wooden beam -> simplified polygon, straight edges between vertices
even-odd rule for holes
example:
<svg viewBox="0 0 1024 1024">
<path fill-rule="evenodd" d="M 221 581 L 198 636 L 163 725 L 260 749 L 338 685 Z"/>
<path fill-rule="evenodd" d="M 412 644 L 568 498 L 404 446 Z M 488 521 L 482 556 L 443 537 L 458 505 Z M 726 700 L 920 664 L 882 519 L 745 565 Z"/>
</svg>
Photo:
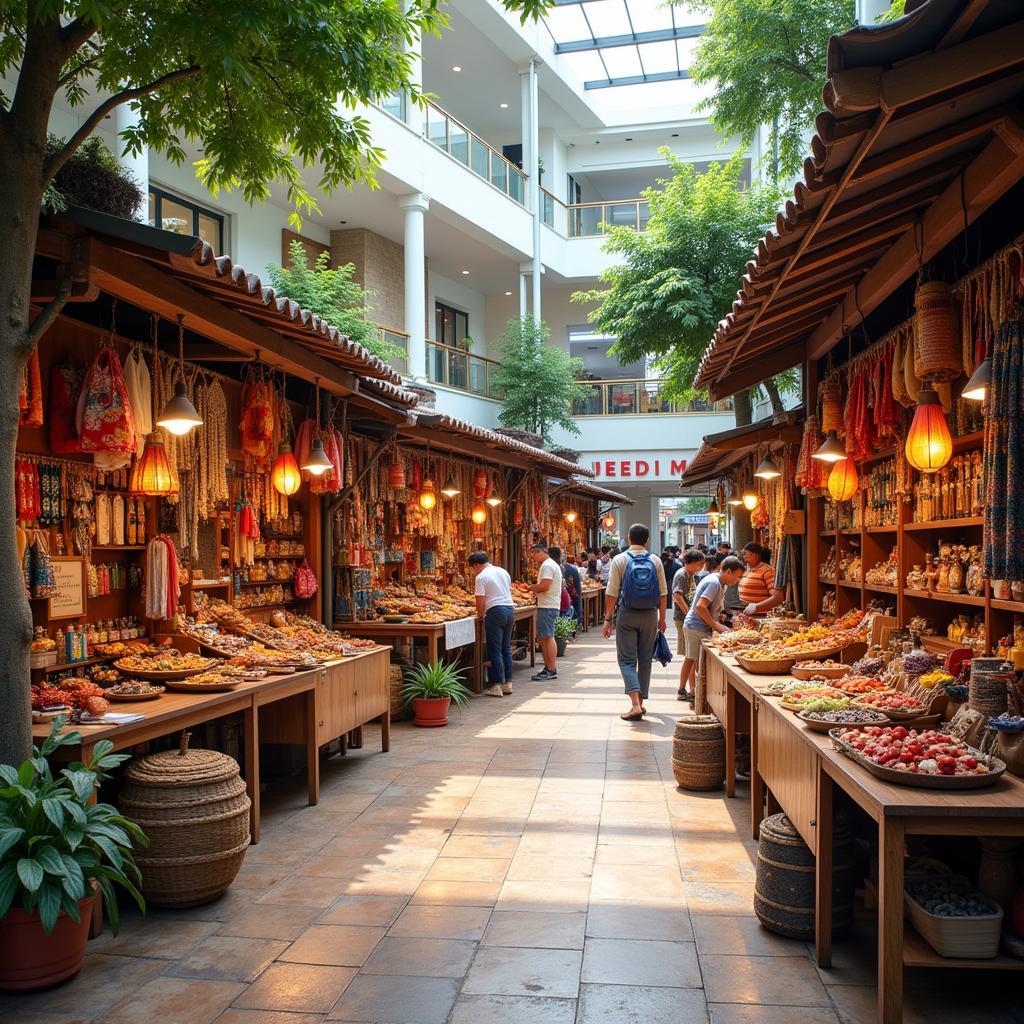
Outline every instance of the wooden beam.
<svg viewBox="0 0 1024 1024">
<path fill-rule="evenodd" d="M 797 443 L 802 439 L 803 431 L 802 425 L 793 425 L 785 423 L 766 425 L 758 430 L 715 443 L 713 448 L 717 451 L 733 451 L 768 441 L 777 441 L 783 443 Z"/>
<path fill-rule="evenodd" d="M 740 391 L 758 384 L 770 377 L 800 364 L 803 359 L 804 347 L 802 343 L 792 343 L 759 361 L 756 365 L 743 367 L 731 374 L 722 374 L 708 385 L 709 400 L 718 401 L 731 396 Z"/>
<path fill-rule="evenodd" d="M 936 49 L 941 50 L 959 43 L 967 33 L 983 10 L 989 6 L 989 0 L 969 0 L 966 6 L 958 15 L 939 43 Z"/>
<path fill-rule="evenodd" d="M 92 275 L 101 290 L 150 312 L 154 312 L 173 322 L 180 311 L 186 312 L 185 325 L 188 329 L 232 350 L 253 356 L 258 352 L 263 361 L 292 375 L 311 382 L 319 378 L 322 386 L 331 393 L 344 396 L 358 392 L 360 383 L 354 375 L 286 340 L 280 335 L 141 260 L 127 255 L 99 240 L 91 239 Z"/>
<path fill-rule="evenodd" d="M 962 232 L 965 220 L 961 199 L 961 183 L 959 178 L 950 184 L 920 219 L 921 229 L 907 231 L 865 275 L 855 289 L 855 301 L 840 307 L 813 333 L 808 344 L 809 358 L 820 359 L 851 328 L 860 322 L 860 311 L 867 315 L 916 272 L 919 264 L 918 245 L 921 249 L 920 261 L 926 263 Z M 966 221 L 972 223 L 1024 176 L 1024 121 L 1018 118 L 1001 127 L 1000 132 L 964 171 L 963 192 L 966 203 Z"/>
</svg>

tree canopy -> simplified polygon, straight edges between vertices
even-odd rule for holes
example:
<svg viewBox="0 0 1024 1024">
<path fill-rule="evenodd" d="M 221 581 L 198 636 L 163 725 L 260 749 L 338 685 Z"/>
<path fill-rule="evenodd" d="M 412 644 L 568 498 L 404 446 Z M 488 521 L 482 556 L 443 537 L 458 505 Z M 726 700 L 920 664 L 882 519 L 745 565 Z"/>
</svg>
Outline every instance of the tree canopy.
<svg viewBox="0 0 1024 1024">
<path fill-rule="evenodd" d="M 600 275 L 606 287 L 574 294 L 574 301 L 599 303 L 588 318 L 603 333 L 618 338 L 611 350 L 624 364 L 653 356 L 665 376 L 666 393 L 675 400 L 686 400 L 697 395 L 692 383 L 699 361 L 720 319 L 727 313 L 736 294 L 737 283 L 758 239 L 774 219 L 781 195 L 775 187 L 755 184 L 742 189 L 743 160 L 739 154 L 726 164 L 714 164 L 702 175 L 667 150 L 661 150 L 674 174 L 645 192 L 651 211 L 645 232 L 626 227 L 613 227 L 604 245 L 605 251 L 621 259 Z"/>
<path fill-rule="evenodd" d="M 743 147 L 748 147 L 762 125 L 769 130 L 769 150 L 777 156 L 768 170 L 776 179 L 795 175 L 800 171 L 815 117 L 824 108 L 821 94 L 826 72 L 827 43 L 830 36 L 850 29 L 855 23 L 855 0 L 707 0 L 698 6 L 710 15 L 690 66 L 690 75 L 698 84 L 710 86 L 714 91 L 699 106 L 709 113 L 713 126 L 727 136 L 737 137 Z"/>
<path fill-rule="evenodd" d="M 581 432 L 571 416 L 572 403 L 584 399 L 586 391 L 575 379 L 582 368 L 582 360 L 570 357 L 566 350 L 546 344 L 550 333 L 546 324 L 530 316 L 509 320 L 500 348 L 501 360 L 493 380 L 504 395 L 499 419 L 503 426 L 527 430 L 541 435 L 547 443 L 554 443 L 553 429 L 558 426 L 574 436 Z"/>
</svg>

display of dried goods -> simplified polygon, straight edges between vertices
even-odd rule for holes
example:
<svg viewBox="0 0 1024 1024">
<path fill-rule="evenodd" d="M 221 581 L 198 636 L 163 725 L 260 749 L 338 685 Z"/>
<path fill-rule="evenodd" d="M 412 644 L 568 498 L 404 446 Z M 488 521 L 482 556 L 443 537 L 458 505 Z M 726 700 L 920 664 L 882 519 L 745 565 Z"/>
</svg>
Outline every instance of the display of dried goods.
<svg viewBox="0 0 1024 1024">
<path fill-rule="evenodd" d="M 915 713 L 922 714 L 927 711 L 926 704 L 906 692 L 891 691 L 866 693 L 856 698 L 856 705 L 874 709 L 885 712 L 894 712 L 900 714 Z"/>
<path fill-rule="evenodd" d="M 165 687 L 140 680 L 126 680 L 104 690 L 105 695 L 112 698 L 123 697 L 140 697 L 147 696 L 156 697 L 165 692 Z"/>
<path fill-rule="evenodd" d="M 990 770 L 988 757 L 946 733 L 932 729 L 919 732 L 899 726 L 888 727 L 874 726 L 861 729 L 847 729 L 836 732 L 837 738 L 864 758 L 880 766 L 907 773 L 953 776 L 981 775 L 988 774 Z"/>
<path fill-rule="evenodd" d="M 876 724 L 881 725 L 887 723 L 888 719 L 883 713 L 853 706 L 849 706 L 841 709 L 827 710 L 814 710 L 806 709 L 801 712 L 799 718 L 834 725 L 861 725 Z"/>
<path fill-rule="evenodd" d="M 119 641 L 97 644 L 92 648 L 95 654 L 104 657 L 119 657 L 131 655 L 142 655 L 157 651 L 157 646 L 147 640 L 136 639 L 138 640 Z"/>
<path fill-rule="evenodd" d="M 114 662 L 115 667 L 128 674 L 143 672 L 158 672 L 201 671 L 217 664 L 217 660 L 190 653 L 181 653 L 171 647 L 159 653 L 147 656 L 127 656 Z"/>
<path fill-rule="evenodd" d="M 726 652 L 736 650 L 745 649 L 760 642 L 761 635 L 757 629 L 741 628 L 714 635 L 712 642 L 715 647 Z"/>
</svg>

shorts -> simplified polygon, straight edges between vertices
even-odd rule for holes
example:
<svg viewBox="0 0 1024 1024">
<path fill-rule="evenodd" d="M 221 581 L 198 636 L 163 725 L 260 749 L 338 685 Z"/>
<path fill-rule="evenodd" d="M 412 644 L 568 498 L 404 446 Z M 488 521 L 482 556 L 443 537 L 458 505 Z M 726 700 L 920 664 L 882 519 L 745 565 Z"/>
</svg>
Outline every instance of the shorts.
<svg viewBox="0 0 1024 1024">
<path fill-rule="evenodd" d="M 538 608 L 537 613 L 536 632 L 538 638 L 554 637 L 554 631 L 556 619 L 559 615 L 559 609 L 555 608 Z"/>
<path fill-rule="evenodd" d="M 684 647 L 683 652 L 686 658 L 696 661 L 699 660 L 702 647 L 702 640 L 709 638 L 710 634 L 702 631 L 684 627 L 683 632 Z"/>
</svg>

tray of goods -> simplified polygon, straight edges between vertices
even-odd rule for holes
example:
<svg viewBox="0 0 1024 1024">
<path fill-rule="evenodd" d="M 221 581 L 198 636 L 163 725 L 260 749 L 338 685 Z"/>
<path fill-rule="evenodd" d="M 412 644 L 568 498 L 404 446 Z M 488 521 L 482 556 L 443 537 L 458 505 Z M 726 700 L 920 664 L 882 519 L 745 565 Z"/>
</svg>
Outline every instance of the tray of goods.
<svg viewBox="0 0 1024 1024">
<path fill-rule="evenodd" d="M 188 678 L 172 680 L 168 680 L 164 683 L 168 689 L 180 692 L 224 692 L 232 690 L 243 681 L 240 677 L 226 677 L 215 671 L 201 673 Z"/>
<path fill-rule="evenodd" d="M 856 675 L 851 675 L 835 683 L 836 687 L 848 695 L 855 696 L 877 693 L 887 694 L 893 692 L 892 688 L 876 678 Z"/>
<path fill-rule="evenodd" d="M 244 671 L 241 677 L 244 681 L 251 682 L 259 681 L 267 678 L 269 674 L 267 669 L 254 667 Z"/>
<path fill-rule="evenodd" d="M 1020 732 L 1024 731 L 1024 717 L 1013 715 L 1005 712 L 997 717 L 988 717 L 988 723 L 989 727 L 1004 732 Z"/>
<path fill-rule="evenodd" d="M 808 686 L 804 688 L 784 693 L 779 705 L 786 710 L 797 711 L 808 709 L 817 710 L 837 710 L 850 706 L 850 699 L 839 691 L 827 686 Z"/>
<path fill-rule="evenodd" d="M 992 959 L 998 955 L 1004 914 L 1000 906 L 980 892 L 964 877 L 953 874 L 906 880 L 904 887 L 905 905 L 915 929 L 940 956 L 961 959 Z"/>
<path fill-rule="evenodd" d="M 123 679 L 122 675 L 117 669 L 103 666 L 97 666 L 91 670 L 90 675 L 91 681 L 97 685 L 108 687 L 119 682 Z"/>
<path fill-rule="evenodd" d="M 65 692 L 56 686 L 43 684 L 31 687 L 31 708 L 34 721 L 47 721 L 59 715 L 66 715 L 71 709 L 71 705 Z"/>
<path fill-rule="evenodd" d="M 449 620 L 446 616 L 438 612 L 431 612 L 421 611 L 409 616 L 408 621 L 415 624 L 441 624 Z"/>
<path fill-rule="evenodd" d="M 715 647 L 723 651 L 731 651 L 758 644 L 764 639 L 758 630 L 742 628 L 730 630 L 724 633 L 717 633 L 712 641 Z"/>
<path fill-rule="evenodd" d="M 86 700 L 92 697 L 103 697 L 105 692 L 103 688 L 82 677 L 70 677 L 62 680 L 56 685 L 62 695 L 62 703 L 69 705 L 73 708 L 82 708 Z"/>
<path fill-rule="evenodd" d="M 396 614 L 385 614 L 381 616 L 381 620 L 390 624 L 396 624 L 403 623 L 408 621 L 408 617 L 407 615 L 395 613 Z"/>
<path fill-rule="evenodd" d="M 95 654 L 104 657 L 117 657 L 134 656 L 153 653 L 157 650 L 156 646 L 147 640 L 143 639 L 134 639 L 125 641 L 114 641 L 98 644 L 93 647 Z"/>
<path fill-rule="evenodd" d="M 779 649 L 778 644 L 759 644 L 734 655 L 736 662 L 749 672 L 754 674 L 771 675 L 787 674 L 793 666 L 798 657 L 794 654 L 788 655 Z"/>
<path fill-rule="evenodd" d="M 125 680 L 107 688 L 104 695 L 109 699 L 116 702 L 137 702 L 155 699 L 165 692 L 165 687 L 161 685 L 154 685 L 144 680 Z"/>
<path fill-rule="evenodd" d="M 853 663 L 850 667 L 850 671 L 851 675 L 859 676 L 876 677 L 882 674 L 886 666 L 886 661 L 884 658 L 872 655 L 866 655 Z"/>
<path fill-rule="evenodd" d="M 827 733 L 838 726 L 886 725 L 889 721 L 884 714 L 866 709 L 848 706 L 840 709 L 814 709 L 806 708 L 798 713 L 797 717 L 814 732 Z"/>
<path fill-rule="evenodd" d="M 898 691 L 863 694 L 855 698 L 855 703 L 859 706 L 884 712 L 892 721 L 908 721 L 920 717 L 928 712 L 929 706 L 910 694 Z"/>
<path fill-rule="evenodd" d="M 351 655 L 377 649 L 380 645 L 375 641 L 368 639 L 343 636 L 343 647 L 345 655 Z"/>
<path fill-rule="evenodd" d="M 823 661 L 810 660 L 798 661 L 791 670 L 791 674 L 798 679 L 807 680 L 820 678 L 824 679 L 837 680 L 848 674 L 850 668 L 842 663 L 827 659 Z"/>
<path fill-rule="evenodd" d="M 212 659 L 193 654 L 183 654 L 170 648 L 161 653 L 151 656 L 130 656 L 120 659 L 114 663 L 115 667 L 130 676 L 141 679 L 160 682 L 185 679 L 207 671 L 218 663 L 216 659 Z"/>
<path fill-rule="evenodd" d="M 772 680 L 774 681 L 757 684 L 758 692 L 765 695 L 774 696 L 781 696 L 792 686 L 783 680 Z"/>
<path fill-rule="evenodd" d="M 983 788 L 994 784 L 1006 770 L 1006 765 L 1001 759 L 987 755 L 942 732 L 932 729 L 918 731 L 897 725 L 831 729 L 829 733 L 835 747 L 874 775 L 888 782 L 922 788 L 955 790 Z"/>
</svg>

